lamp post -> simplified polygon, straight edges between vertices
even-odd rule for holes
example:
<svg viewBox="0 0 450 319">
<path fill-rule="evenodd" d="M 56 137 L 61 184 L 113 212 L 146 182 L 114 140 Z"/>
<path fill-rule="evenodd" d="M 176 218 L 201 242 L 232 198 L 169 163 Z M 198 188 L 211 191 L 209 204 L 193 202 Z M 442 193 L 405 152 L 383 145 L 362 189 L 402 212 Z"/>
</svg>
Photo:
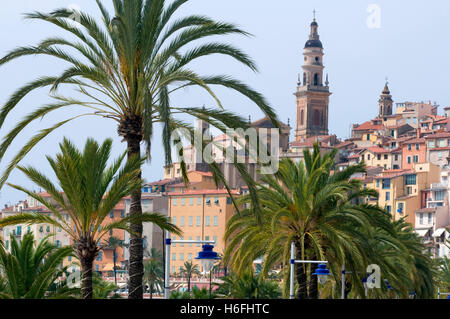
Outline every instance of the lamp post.
<svg viewBox="0 0 450 319">
<path fill-rule="evenodd" d="M 164 299 L 170 299 L 170 247 L 172 243 L 187 244 L 203 244 L 203 249 L 198 255 L 195 259 L 201 260 L 203 269 L 206 271 L 206 269 L 211 270 L 215 260 L 220 259 L 216 252 L 212 251 L 213 245 L 215 241 L 189 240 L 171 240 L 169 232 L 166 232 L 165 247 L 165 278 L 164 295 Z M 215 258 L 198 258 L 202 256 L 205 257 L 211 256 Z"/>
<path fill-rule="evenodd" d="M 318 277 L 318 281 L 323 285 L 326 283 L 327 279 L 330 274 L 327 268 L 326 267 L 326 263 L 327 265 L 328 261 L 322 261 L 300 260 L 295 260 L 295 247 L 294 243 L 291 243 L 291 248 L 290 271 L 290 299 L 294 299 L 294 267 L 296 263 L 315 264 L 319 264 L 319 266 L 315 273 L 312 275 L 317 275 Z"/>
<path fill-rule="evenodd" d="M 209 295 L 211 298 L 212 274 L 212 270 L 215 261 L 220 259 L 220 258 L 217 253 L 213 251 L 213 245 L 210 245 L 206 244 L 202 246 L 202 251 L 198 252 L 198 256 L 194 259 L 201 260 L 202 266 L 205 272 L 209 272 L 210 279 L 209 286 Z"/>
</svg>

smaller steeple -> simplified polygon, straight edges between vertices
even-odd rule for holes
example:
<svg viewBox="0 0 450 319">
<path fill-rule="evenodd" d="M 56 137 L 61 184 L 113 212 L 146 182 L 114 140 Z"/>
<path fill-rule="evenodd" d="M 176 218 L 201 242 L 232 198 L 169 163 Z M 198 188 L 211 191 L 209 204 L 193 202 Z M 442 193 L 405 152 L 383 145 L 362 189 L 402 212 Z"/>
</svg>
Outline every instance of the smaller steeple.
<svg viewBox="0 0 450 319">
<path fill-rule="evenodd" d="M 389 90 L 387 78 L 386 79 L 385 85 L 379 100 L 379 115 L 380 117 L 392 115 L 393 107 L 393 102 L 392 97 Z"/>
</svg>

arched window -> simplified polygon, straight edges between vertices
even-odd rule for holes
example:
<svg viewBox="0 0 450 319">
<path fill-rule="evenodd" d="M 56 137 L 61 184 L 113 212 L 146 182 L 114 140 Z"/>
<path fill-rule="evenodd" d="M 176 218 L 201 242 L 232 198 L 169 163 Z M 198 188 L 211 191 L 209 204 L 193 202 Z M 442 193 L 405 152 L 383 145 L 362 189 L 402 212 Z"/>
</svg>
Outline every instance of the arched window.
<svg viewBox="0 0 450 319">
<path fill-rule="evenodd" d="M 303 73 L 303 84 L 306 85 L 307 84 L 306 81 L 306 73 Z"/>
<path fill-rule="evenodd" d="M 314 84 L 316 87 L 319 83 L 319 77 L 317 73 L 315 74 L 314 75 Z"/>
<path fill-rule="evenodd" d="M 318 110 L 314 110 L 313 122 L 315 126 L 319 126 L 320 124 L 320 112 Z"/>
<path fill-rule="evenodd" d="M 303 126 L 304 124 L 304 110 L 301 110 L 300 117 L 300 125 Z"/>
</svg>

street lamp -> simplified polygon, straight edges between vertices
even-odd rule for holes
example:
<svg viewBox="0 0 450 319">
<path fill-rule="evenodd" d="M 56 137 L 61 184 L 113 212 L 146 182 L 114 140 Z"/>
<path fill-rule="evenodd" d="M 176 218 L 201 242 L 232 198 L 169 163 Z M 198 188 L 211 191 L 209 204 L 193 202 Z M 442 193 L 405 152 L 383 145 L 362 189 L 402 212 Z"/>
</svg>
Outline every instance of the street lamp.
<svg viewBox="0 0 450 319">
<path fill-rule="evenodd" d="M 319 283 L 324 286 L 326 282 L 330 273 L 328 269 L 326 268 L 326 264 L 319 264 L 318 267 L 313 275 L 317 275 Z"/>
<path fill-rule="evenodd" d="M 205 272 L 209 272 L 209 295 L 211 298 L 212 278 L 212 270 L 215 261 L 220 259 L 220 258 L 217 253 L 213 251 L 213 245 L 206 244 L 202 246 L 202 251 L 199 252 L 197 257 L 194 259 L 201 260 L 202 267 Z"/>
</svg>

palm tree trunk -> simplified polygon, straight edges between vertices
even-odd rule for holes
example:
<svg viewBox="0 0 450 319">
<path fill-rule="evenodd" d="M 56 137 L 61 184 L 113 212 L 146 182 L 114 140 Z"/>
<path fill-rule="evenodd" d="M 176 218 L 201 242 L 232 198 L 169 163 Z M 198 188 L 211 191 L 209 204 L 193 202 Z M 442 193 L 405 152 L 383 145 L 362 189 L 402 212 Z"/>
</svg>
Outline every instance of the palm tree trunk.
<svg viewBox="0 0 450 319">
<path fill-rule="evenodd" d="M 150 283 L 150 299 L 154 299 L 152 298 L 153 294 L 153 283 Z"/>
<path fill-rule="evenodd" d="M 143 270 L 143 256 L 142 233 L 143 228 L 142 223 L 131 223 L 130 228 L 134 232 L 130 234 L 129 263 L 129 274 L 130 282 L 128 299 L 143 299 L 143 290 L 142 283 L 144 271 Z M 134 156 L 140 156 L 140 144 L 143 137 L 137 134 L 130 134 L 124 137 L 127 141 L 128 153 L 128 159 Z M 138 216 L 142 215 L 141 198 L 141 190 L 139 189 L 132 192 L 131 197 L 130 216 Z M 140 172 L 137 178 L 141 179 L 142 177 Z"/>
<path fill-rule="evenodd" d="M 113 259 L 114 275 L 115 285 L 117 285 L 117 281 L 116 266 L 116 249 L 114 249 L 113 252 Z"/>
<path fill-rule="evenodd" d="M 191 276 L 188 276 L 188 292 L 192 291 L 191 290 L 190 287 L 191 289 Z"/>
<path fill-rule="evenodd" d="M 311 271 L 309 285 L 309 299 L 318 299 L 318 278 L 315 274 L 314 276 L 313 274 L 319 266 L 316 264 L 311 264 Z M 315 260 L 314 256 L 313 259 L 314 260 Z"/>
<path fill-rule="evenodd" d="M 82 298 L 85 299 L 92 299 L 93 297 L 92 273 L 93 269 L 93 262 L 94 258 L 88 257 L 90 258 L 82 258 L 81 261 L 82 280 L 81 283 Z"/>
<path fill-rule="evenodd" d="M 306 276 L 304 264 L 300 263 L 296 265 L 296 278 L 298 285 L 297 295 L 296 298 L 299 299 L 307 299 L 308 295 L 307 294 L 307 278 Z M 296 242 L 295 244 L 296 248 L 296 260 L 300 260 L 302 259 L 300 243 Z"/>
</svg>

